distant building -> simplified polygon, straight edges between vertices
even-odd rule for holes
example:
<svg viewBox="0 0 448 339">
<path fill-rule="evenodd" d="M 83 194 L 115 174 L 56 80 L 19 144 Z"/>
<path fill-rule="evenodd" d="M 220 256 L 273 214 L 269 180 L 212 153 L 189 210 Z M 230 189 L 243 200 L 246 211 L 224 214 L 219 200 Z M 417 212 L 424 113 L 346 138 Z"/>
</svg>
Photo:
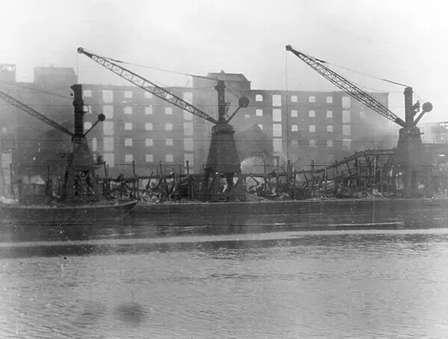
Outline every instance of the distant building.
<svg viewBox="0 0 448 339">
<path fill-rule="evenodd" d="M 0 113 L 2 130 L 0 132 L 0 141 L 1 152 L 11 154 L 8 158 L 23 172 L 32 171 L 32 168 L 42 168 L 42 172 L 47 172 L 48 165 L 64 163 L 61 153 L 69 153 L 71 141 L 69 136 L 15 107 L 0 99 Z M 70 86 L 74 84 L 77 80 L 73 69 L 59 68 L 55 67 L 35 69 L 35 82 L 31 83 L 16 82 L 15 75 L 15 67 L 0 67 L 0 90 L 49 118 L 69 129 L 73 130 L 73 107 Z"/>
<path fill-rule="evenodd" d="M 72 85 L 78 83 L 78 78 L 73 68 L 68 68 L 56 67 L 50 66 L 52 67 L 34 67 L 34 83 L 46 86 L 59 86 Z"/>
</svg>

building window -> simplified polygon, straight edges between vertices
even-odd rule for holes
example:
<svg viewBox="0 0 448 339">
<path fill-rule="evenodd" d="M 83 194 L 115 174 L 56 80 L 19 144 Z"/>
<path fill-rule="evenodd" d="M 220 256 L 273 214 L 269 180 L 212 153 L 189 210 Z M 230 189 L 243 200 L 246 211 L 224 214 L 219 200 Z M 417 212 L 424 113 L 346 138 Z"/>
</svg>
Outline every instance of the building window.
<svg viewBox="0 0 448 339">
<path fill-rule="evenodd" d="M 263 110 L 261 109 L 256 109 L 256 116 L 263 116 Z"/>
<path fill-rule="evenodd" d="M 299 144 L 297 139 L 293 139 L 291 145 L 293 146 L 291 147 L 298 148 L 299 146 Z"/>
<path fill-rule="evenodd" d="M 174 160 L 174 158 L 172 154 L 167 154 L 165 158 L 166 162 L 173 162 Z"/>
<path fill-rule="evenodd" d="M 351 122 L 350 111 L 348 110 L 343 110 L 342 113 L 342 122 L 345 123 L 349 123 Z"/>
<path fill-rule="evenodd" d="M 113 117 L 113 106 L 111 105 L 106 105 L 104 106 L 103 107 L 103 114 L 105 115 L 106 119 L 112 119 Z"/>
<path fill-rule="evenodd" d="M 173 146 L 173 139 L 166 139 L 166 145 L 169 146 Z"/>
<path fill-rule="evenodd" d="M 193 139 L 189 138 L 185 138 L 184 141 L 184 151 L 193 151 Z"/>
<path fill-rule="evenodd" d="M 186 123 L 188 122 L 184 123 L 184 134 L 187 136 L 192 136 L 193 134 L 193 124 L 191 123 Z"/>
<path fill-rule="evenodd" d="M 124 108 L 124 113 L 127 114 L 132 114 L 132 107 L 127 106 L 127 107 Z"/>
<path fill-rule="evenodd" d="M 263 101 L 263 96 L 261 94 L 257 94 L 255 97 L 255 101 L 259 102 Z"/>
<path fill-rule="evenodd" d="M 114 133 L 114 126 L 113 121 L 104 121 L 103 124 L 103 134 L 106 135 L 113 135 Z"/>
<path fill-rule="evenodd" d="M 326 117 L 329 118 L 333 118 L 333 112 L 331 111 L 327 111 L 326 113 Z"/>
<path fill-rule="evenodd" d="M 133 161 L 133 155 L 131 154 L 126 154 L 125 157 L 125 162 L 128 163 Z"/>
<path fill-rule="evenodd" d="M 309 112 L 309 116 L 310 118 L 314 118 L 315 116 L 315 111 L 314 110 L 310 110 Z"/>
<path fill-rule="evenodd" d="M 316 145 L 316 143 L 314 139 L 310 139 L 309 142 L 309 146 L 311 147 L 315 147 Z"/>
<path fill-rule="evenodd" d="M 153 107 L 151 106 L 146 106 L 145 109 L 145 114 L 152 115 L 153 115 Z"/>
<path fill-rule="evenodd" d="M 165 130 L 168 131 L 172 131 L 173 129 L 173 124 L 171 123 L 166 123 L 165 126 Z"/>
<path fill-rule="evenodd" d="M 309 101 L 310 103 L 314 103 L 316 100 L 315 96 L 309 96 Z"/>
<path fill-rule="evenodd" d="M 92 109 L 91 105 L 84 105 L 84 112 L 87 114 L 92 114 L 93 112 L 92 113 Z"/>
<path fill-rule="evenodd" d="M 342 96 L 342 108 L 350 108 L 350 97 L 348 97 L 344 96 L 343 98 Z"/>
<path fill-rule="evenodd" d="M 327 147 L 333 147 L 333 140 L 327 140 Z"/>
<path fill-rule="evenodd" d="M 106 152 L 113 152 L 114 150 L 114 138 L 110 137 L 107 137 L 103 138 L 103 150 Z"/>
<path fill-rule="evenodd" d="M 124 97 L 129 99 L 132 98 L 132 91 L 125 91 L 124 93 Z"/>
<path fill-rule="evenodd" d="M 276 137 L 281 137 L 282 135 L 282 125 L 280 124 L 273 124 L 273 136 Z"/>
<path fill-rule="evenodd" d="M 283 152 L 283 144 L 282 139 L 273 139 L 273 143 L 274 151 L 279 152 Z"/>
<path fill-rule="evenodd" d="M 167 115 L 171 115 L 173 114 L 173 110 L 172 107 L 166 107 L 165 110 L 165 114 Z"/>
<path fill-rule="evenodd" d="M 250 118 L 250 114 L 244 114 L 244 118 L 247 119 L 249 119 Z"/>
<path fill-rule="evenodd" d="M 128 122 L 127 121 L 124 125 L 124 129 L 127 130 L 132 130 L 133 128 L 132 123 Z"/>
<path fill-rule="evenodd" d="M 273 106 L 281 106 L 281 95 L 272 95 L 272 98 Z"/>
<path fill-rule="evenodd" d="M 351 126 L 349 125 L 345 125 L 341 126 L 343 127 L 343 135 L 347 135 L 347 136 L 351 134 Z"/>
<path fill-rule="evenodd" d="M 327 132 L 331 132 L 329 133 L 333 132 L 333 126 L 332 125 L 328 125 L 327 128 Z"/>
<path fill-rule="evenodd" d="M 103 156 L 103 158 L 106 163 L 109 167 L 114 167 L 114 154 L 112 153 L 104 153 Z"/>
<path fill-rule="evenodd" d="M 92 123 L 90 122 L 84 122 L 84 131 L 85 131 L 89 130 L 92 126 Z"/>
<path fill-rule="evenodd" d="M 86 97 L 92 97 L 92 91 L 90 90 L 84 90 L 83 92 L 83 96 Z"/>
<path fill-rule="evenodd" d="M 258 126 L 262 131 L 263 129 L 263 124 L 258 124 Z"/>
<path fill-rule="evenodd" d="M 291 102 L 298 102 L 298 97 L 294 95 L 292 96 L 291 97 Z"/>
<path fill-rule="evenodd" d="M 282 121 L 281 110 L 282 109 L 273 109 L 273 121 L 278 121 L 278 122 Z"/>
<path fill-rule="evenodd" d="M 145 157 L 145 161 L 148 162 L 153 162 L 154 160 L 154 158 L 152 154 L 146 154 Z"/>
<path fill-rule="evenodd" d="M 364 111 L 360 111 L 360 118 L 363 119 L 366 117 L 366 112 Z"/>
<path fill-rule="evenodd" d="M 113 91 L 111 90 L 104 90 L 102 91 L 103 97 L 103 102 L 108 103 L 112 103 L 113 101 Z"/>
<path fill-rule="evenodd" d="M 145 123 L 145 130 L 153 130 L 153 124 L 151 123 Z"/>
<path fill-rule="evenodd" d="M 316 130 L 315 125 L 310 125 L 309 128 L 310 133 L 311 132 L 315 132 Z"/>
<path fill-rule="evenodd" d="M 184 121 L 185 120 L 192 120 L 193 118 L 193 114 L 185 110 L 183 110 Z"/>
<path fill-rule="evenodd" d="M 153 94 L 149 92 L 145 91 L 144 97 L 150 99 L 154 98 L 153 97 Z"/>
<path fill-rule="evenodd" d="M 291 113 L 291 117 L 298 117 L 298 111 L 296 110 L 292 110 Z"/>
<path fill-rule="evenodd" d="M 343 139 L 343 148 L 347 150 L 350 150 L 351 146 L 351 139 Z"/>
<path fill-rule="evenodd" d="M 153 139 L 145 139 L 145 146 L 149 147 L 153 146 Z"/>
<path fill-rule="evenodd" d="M 125 138 L 125 146 L 133 146 L 133 139 L 129 138 Z"/>
<path fill-rule="evenodd" d="M 92 138 L 92 151 L 95 151 L 93 152 L 97 151 L 97 138 Z"/>
<path fill-rule="evenodd" d="M 291 126 L 291 131 L 293 132 L 297 132 L 298 130 L 298 125 L 294 124 Z"/>
<path fill-rule="evenodd" d="M 326 99 L 326 103 L 333 103 L 333 97 L 329 96 L 327 96 Z"/>
</svg>

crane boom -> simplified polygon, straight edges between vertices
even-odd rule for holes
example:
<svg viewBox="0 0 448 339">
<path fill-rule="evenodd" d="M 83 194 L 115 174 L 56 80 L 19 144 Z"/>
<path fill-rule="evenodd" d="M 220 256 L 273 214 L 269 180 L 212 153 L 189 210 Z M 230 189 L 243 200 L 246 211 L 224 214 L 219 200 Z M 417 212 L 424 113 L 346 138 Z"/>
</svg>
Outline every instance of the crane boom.
<svg viewBox="0 0 448 339">
<path fill-rule="evenodd" d="M 323 61 L 307 55 L 294 49 L 290 45 L 286 45 L 286 50 L 291 52 L 313 69 L 336 86 L 349 95 L 353 97 L 371 109 L 388 119 L 403 127 L 407 127 L 407 123 L 386 107 L 379 101 L 351 82 L 325 66 Z"/>
<path fill-rule="evenodd" d="M 57 129 L 60 131 L 73 137 L 74 135 L 71 131 L 52 120 L 43 115 L 32 108 L 19 101 L 5 93 L 1 91 L 0 92 L 0 98 L 15 107 L 18 108 L 23 111 Z"/>
<path fill-rule="evenodd" d="M 199 109 L 177 96 L 163 88 L 127 69 L 114 63 L 111 59 L 99 56 L 87 51 L 80 47 L 77 52 L 85 55 L 102 66 L 142 89 L 184 110 L 215 124 L 218 122 L 218 121 L 206 113 Z"/>
</svg>

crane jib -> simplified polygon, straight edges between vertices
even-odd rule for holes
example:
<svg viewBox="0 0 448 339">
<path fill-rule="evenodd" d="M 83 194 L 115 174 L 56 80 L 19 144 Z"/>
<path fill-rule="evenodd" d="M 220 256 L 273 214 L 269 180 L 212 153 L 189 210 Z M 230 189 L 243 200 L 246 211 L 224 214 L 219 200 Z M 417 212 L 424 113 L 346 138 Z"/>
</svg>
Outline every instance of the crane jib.
<svg viewBox="0 0 448 339">
<path fill-rule="evenodd" d="M 16 99 L 3 92 L 0 91 L 0 98 L 2 99 L 13 106 L 29 114 L 53 127 L 66 134 L 73 137 L 74 135 L 71 131 L 52 120 L 40 113 L 28 106 Z"/>
<path fill-rule="evenodd" d="M 406 123 L 400 118 L 386 107 L 378 100 L 357 86 L 334 71 L 322 64 L 326 62 L 325 61 L 312 57 L 308 56 L 305 54 L 295 50 L 290 45 L 286 45 L 286 50 L 291 52 L 313 69 L 340 89 L 360 102 L 379 114 L 405 128 Z"/>
<path fill-rule="evenodd" d="M 137 74 L 127 69 L 112 62 L 113 59 L 102 57 L 86 51 L 82 47 L 78 48 L 78 53 L 86 55 L 94 61 L 126 80 L 140 88 L 180 108 L 217 125 L 218 121 L 206 113 L 192 105 L 186 101 L 163 88 Z"/>
</svg>

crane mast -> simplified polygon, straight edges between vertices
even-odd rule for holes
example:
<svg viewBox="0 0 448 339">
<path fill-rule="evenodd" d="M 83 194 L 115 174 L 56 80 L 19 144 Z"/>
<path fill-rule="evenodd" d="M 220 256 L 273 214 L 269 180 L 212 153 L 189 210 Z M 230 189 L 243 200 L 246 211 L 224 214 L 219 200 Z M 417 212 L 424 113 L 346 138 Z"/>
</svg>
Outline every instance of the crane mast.
<svg viewBox="0 0 448 339">
<path fill-rule="evenodd" d="M 399 132 L 399 137 L 394 158 L 394 168 L 392 176 L 394 181 L 398 173 L 402 173 L 404 186 L 404 196 L 407 198 L 411 197 L 417 191 L 418 183 L 418 176 L 426 178 L 430 167 L 430 161 L 427 156 L 425 150 L 422 140 L 420 131 L 417 124 L 426 112 L 432 111 L 432 104 L 427 102 L 422 105 L 422 110 L 416 119 L 415 116 L 421 108 L 418 103 L 414 105 L 412 101 L 412 87 L 406 87 L 404 92 L 405 100 L 405 120 L 400 118 L 377 100 L 357 86 L 351 82 L 324 65 L 325 61 L 309 56 L 292 48 L 290 45 L 286 45 L 286 50 L 291 52 L 313 69 L 339 88 L 349 95 L 353 97 L 374 111 L 402 127 Z"/>
<path fill-rule="evenodd" d="M 123 67 L 118 65 L 110 59 L 88 52 L 80 47 L 78 49 L 78 53 L 83 54 L 107 69 L 140 88 L 178 107 L 210 122 L 216 124 L 218 121 L 206 113 L 187 102 L 181 98 L 150 81 Z"/>
<path fill-rule="evenodd" d="M 379 101 L 351 82 L 338 74 L 324 65 L 323 66 L 324 61 L 314 58 L 294 49 L 290 45 L 286 45 L 286 50 L 291 52 L 313 69 L 336 86 L 362 103 L 384 117 L 396 123 L 402 127 L 406 127 L 406 122 L 404 121 L 394 113 L 387 108 Z"/>
<path fill-rule="evenodd" d="M 62 191 L 61 201 L 78 202 L 88 200 L 97 199 L 97 196 L 88 196 L 84 194 L 77 194 L 76 189 L 84 190 L 79 188 L 83 185 L 76 183 L 78 173 L 82 173 L 86 176 L 94 177 L 95 169 L 86 137 L 86 134 L 98 123 L 105 120 L 104 114 L 99 114 L 98 119 L 94 124 L 91 129 L 85 133 L 83 131 L 84 121 L 83 117 L 85 114 L 84 107 L 84 103 L 82 99 L 82 85 L 76 84 L 70 87 L 74 93 L 73 105 L 75 110 L 74 115 L 74 133 L 16 99 L 3 92 L 0 91 L 0 98 L 15 107 L 46 123 L 58 130 L 72 137 L 72 150 L 68 160 Z"/>
</svg>

